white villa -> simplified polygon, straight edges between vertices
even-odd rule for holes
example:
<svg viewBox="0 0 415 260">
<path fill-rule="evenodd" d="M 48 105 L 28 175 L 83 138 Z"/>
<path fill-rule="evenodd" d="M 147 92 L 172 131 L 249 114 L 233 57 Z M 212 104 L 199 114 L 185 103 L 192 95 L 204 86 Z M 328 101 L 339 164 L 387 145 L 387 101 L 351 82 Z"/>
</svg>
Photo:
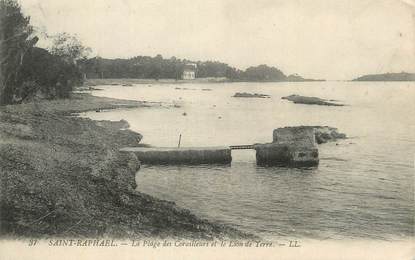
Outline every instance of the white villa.
<svg viewBox="0 0 415 260">
<path fill-rule="evenodd" d="M 189 63 L 185 65 L 184 68 L 182 76 L 183 81 L 184 80 L 192 80 L 196 78 L 196 74 L 197 66 L 195 63 Z"/>
</svg>

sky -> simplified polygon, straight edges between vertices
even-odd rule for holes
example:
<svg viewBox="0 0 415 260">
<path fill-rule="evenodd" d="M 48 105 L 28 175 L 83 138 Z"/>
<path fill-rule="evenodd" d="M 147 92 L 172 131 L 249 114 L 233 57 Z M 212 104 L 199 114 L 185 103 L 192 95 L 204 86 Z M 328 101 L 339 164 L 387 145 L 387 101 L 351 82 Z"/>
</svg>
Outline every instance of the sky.
<svg viewBox="0 0 415 260">
<path fill-rule="evenodd" d="M 93 50 L 93 54 L 106 58 L 127 58 L 135 56 L 153 56 L 160 54 L 167 59 L 172 56 L 194 60 L 219 60 L 241 69 L 262 64 L 266 64 L 277 67 L 287 74 L 297 73 L 305 77 L 338 80 L 351 79 L 364 74 L 408 71 L 415 72 L 415 0 L 164 0 L 19 0 L 25 14 L 31 17 L 31 22 L 38 31 L 45 31 L 51 34 L 63 32 L 77 35 L 82 42 Z"/>
</svg>

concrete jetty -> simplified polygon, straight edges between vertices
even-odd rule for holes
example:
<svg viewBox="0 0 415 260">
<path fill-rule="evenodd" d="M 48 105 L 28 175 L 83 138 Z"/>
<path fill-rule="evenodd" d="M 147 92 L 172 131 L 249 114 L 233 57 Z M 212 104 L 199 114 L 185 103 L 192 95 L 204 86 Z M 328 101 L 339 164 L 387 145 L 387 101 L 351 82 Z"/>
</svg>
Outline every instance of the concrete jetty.
<svg viewBox="0 0 415 260">
<path fill-rule="evenodd" d="M 161 147 L 155 148 L 129 147 L 120 149 L 120 152 L 130 152 L 134 153 L 141 162 L 145 164 L 186 164 L 190 165 L 207 164 L 230 164 L 232 160 L 231 153 L 231 149 L 228 147 L 192 147 L 170 148 L 165 148 Z"/>
<path fill-rule="evenodd" d="M 232 160 L 231 150 L 248 149 L 255 149 L 257 165 L 266 166 L 305 167 L 311 167 L 319 165 L 319 154 L 316 139 L 316 132 L 315 127 L 302 126 L 296 127 L 286 127 L 273 130 L 273 142 L 271 143 L 248 145 L 237 145 L 226 147 L 188 147 L 174 148 L 170 147 L 166 148 L 160 147 L 156 148 L 128 147 L 119 150 L 122 152 L 134 153 L 141 162 L 145 164 L 186 164 L 190 165 L 205 164 L 230 164 Z"/>
</svg>

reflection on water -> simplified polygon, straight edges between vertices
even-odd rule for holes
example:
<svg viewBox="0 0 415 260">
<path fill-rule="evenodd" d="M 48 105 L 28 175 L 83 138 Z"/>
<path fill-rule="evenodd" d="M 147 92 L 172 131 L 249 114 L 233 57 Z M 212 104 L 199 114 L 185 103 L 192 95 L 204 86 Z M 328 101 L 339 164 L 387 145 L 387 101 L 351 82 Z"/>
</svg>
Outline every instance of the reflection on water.
<svg viewBox="0 0 415 260">
<path fill-rule="evenodd" d="M 154 85 L 150 88 L 145 85 L 130 87 L 103 87 L 104 91 L 95 91 L 94 95 L 180 104 L 182 108 L 144 108 L 84 114 L 94 119 L 127 120 L 133 129 L 144 135 L 143 142 L 158 146 L 177 146 L 178 134 L 182 134 L 181 146 L 208 146 L 248 144 L 271 141 L 273 128 L 297 125 L 328 125 L 336 127 L 352 138 L 319 146 L 321 162 L 317 169 L 262 168 L 255 165 L 255 152 L 247 150 L 232 151 L 233 161 L 231 167 L 215 166 L 143 166 L 136 176 L 138 190 L 160 198 L 175 201 L 178 205 L 191 209 L 196 215 L 230 224 L 244 230 L 268 237 L 305 237 L 322 239 L 352 237 L 379 239 L 403 239 L 413 236 L 414 218 L 414 165 L 415 143 L 415 83 L 314 82 L 310 83 L 275 83 L 187 84 L 188 90 L 178 90 L 176 85 Z M 339 100 L 349 106 L 335 107 L 296 105 L 280 98 L 291 93 Z M 232 98 L 233 93 L 246 91 L 271 95 L 270 99 L 254 99 Z M 208 87 L 213 91 L 200 91 Z"/>
</svg>

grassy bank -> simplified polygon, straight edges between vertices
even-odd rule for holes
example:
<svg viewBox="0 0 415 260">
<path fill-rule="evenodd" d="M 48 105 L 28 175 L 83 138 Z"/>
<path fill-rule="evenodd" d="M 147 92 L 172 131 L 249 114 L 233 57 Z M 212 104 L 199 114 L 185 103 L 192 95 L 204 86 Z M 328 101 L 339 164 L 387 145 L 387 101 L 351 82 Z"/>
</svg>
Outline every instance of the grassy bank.
<svg viewBox="0 0 415 260">
<path fill-rule="evenodd" d="M 134 155 L 118 153 L 118 148 L 125 146 L 138 146 L 142 136 L 135 132 L 119 129 L 128 127 L 128 123 L 124 121 L 115 122 L 99 121 L 69 116 L 72 113 L 94 110 L 147 106 L 147 103 L 94 97 L 87 94 L 76 94 L 71 99 L 55 101 L 42 101 L 34 103 L 0 107 L 0 131 L 1 225 L 0 229 L 2 237 L 120 237 L 153 237 L 160 238 L 171 237 L 208 239 L 213 238 L 229 238 L 246 237 L 246 235 L 232 228 L 200 219 L 187 210 L 177 207 L 173 202 L 163 201 L 135 191 L 135 174 L 139 167 L 139 162 Z"/>
</svg>

